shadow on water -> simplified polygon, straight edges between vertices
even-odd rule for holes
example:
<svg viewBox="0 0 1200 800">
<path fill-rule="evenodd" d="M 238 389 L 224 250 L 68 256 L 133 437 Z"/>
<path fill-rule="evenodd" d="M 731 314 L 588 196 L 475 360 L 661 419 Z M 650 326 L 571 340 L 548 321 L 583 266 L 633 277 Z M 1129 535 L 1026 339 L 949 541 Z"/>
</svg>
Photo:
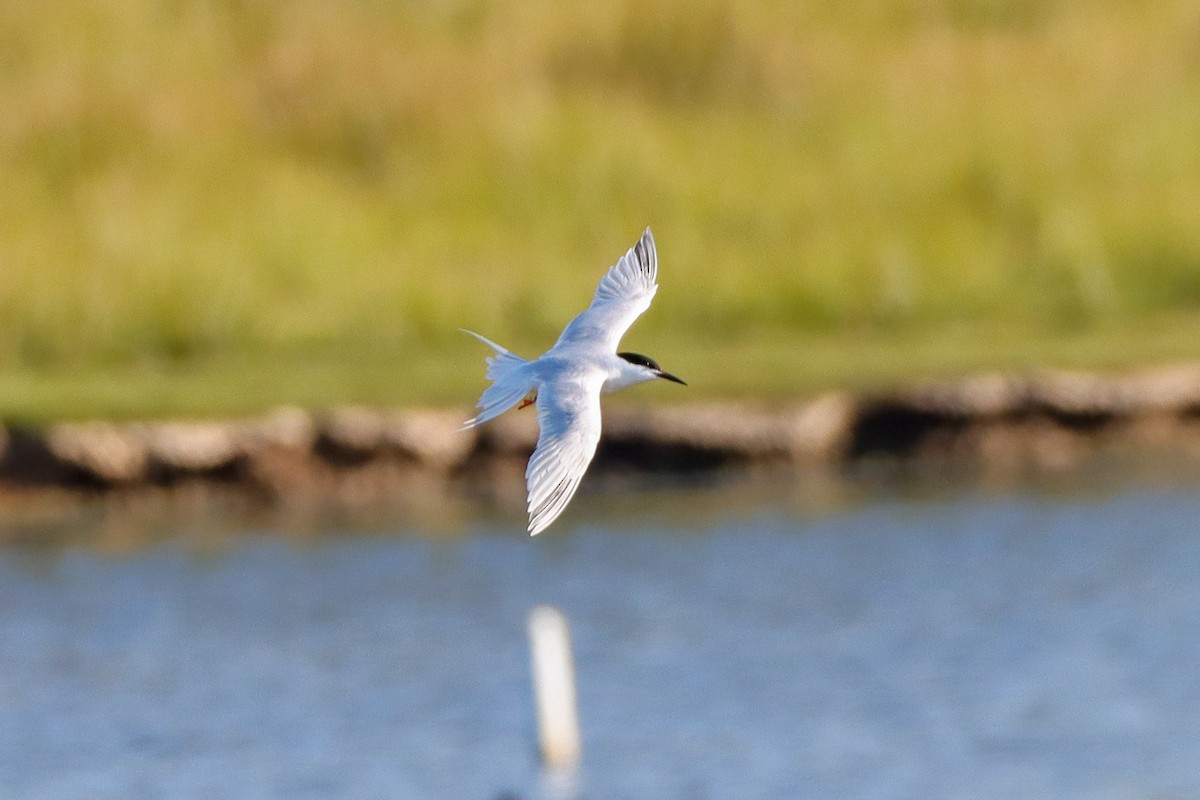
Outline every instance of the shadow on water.
<svg viewBox="0 0 1200 800">
<path fill-rule="evenodd" d="M 1184 488 L 1200 485 L 1200 466 L 1194 458 L 1125 453 L 1091 460 L 1062 471 L 1040 469 L 993 471 L 955 460 L 866 459 L 843 465 L 805 468 L 760 466 L 701 471 L 639 471 L 632 467 L 591 474 L 564 518 L 549 533 L 553 536 L 576 525 L 654 526 L 703 529 L 730 517 L 771 512 L 807 518 L 843 513 L 879 502 L 935 503 L 967 497 L 982 499 L 1020 496 L 1079 501 L 1137 490 Z M 199 482 L 125 492 L 35 492 L 0 495 L 0 546 L 51 548 L 72 544 L 118 553 L 177 538 L 218 547 L 255 532 L 306 540 L 327 535 L 399 535 L 441 539 L 468 536 L 482 527 L 523 528 L 524 484 L 519 469 L 448 481 L 436 478 L 401 481 L 368 497 L 268 500 L 234 486 Z"/>
<path fill-rule="evenodd" d="M 584 749 L 582 771 L 570 787 L 577 797 L 1184 797 L 1200 795 L 1200 685 L 1192 678 L 1199 658 L 1200 474 L 1161 461 L 1096 464 L 1070 474 L 982 475 L 950 465 L 864 463 L 847 473 L 760 470 L 713 474 L 682 483 L 657 474 L 599 474 L 577 498 L 560 526 L 533 540 L 523 534 L 521 485 L 461 483 L 371 508 L 266 508 L 234 495 L 180 492 L 135 500 L 9 509 L 6 522 L 24 526 L 0 552 L 0 789 L 13 797 L 533 798 L 555 794 L 539 774 L 530 695 L 525 616 L 539 603 L 555 604 L 571 618 Z"/>
</svg>

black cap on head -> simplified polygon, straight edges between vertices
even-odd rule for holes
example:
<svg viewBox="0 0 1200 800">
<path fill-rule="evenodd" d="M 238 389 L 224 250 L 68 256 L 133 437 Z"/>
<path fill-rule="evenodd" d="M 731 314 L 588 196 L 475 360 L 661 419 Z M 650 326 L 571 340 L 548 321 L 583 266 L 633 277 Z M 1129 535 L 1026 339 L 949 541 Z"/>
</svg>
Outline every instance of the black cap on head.
<svg viewBox="0 0 1200 800">
<path fill-rule="evenodd" d="M 620 352 L 616 354 L 621 358 L 629 362 L 637 365 L 644 366 L 656 371 L 662 371 L 657 362 L 647 356 L 631 352 Z"/>
<path fill-rule="evenodd" d="M 686 382 L 672 374 L 665 371 L 651 358 L 637 353 L 629 352 L 620 352 L 616 354 L 621 358 L 633 364 L 643 366 L 651 370 L 658 377 L 687 386 Z"/>
</svg>

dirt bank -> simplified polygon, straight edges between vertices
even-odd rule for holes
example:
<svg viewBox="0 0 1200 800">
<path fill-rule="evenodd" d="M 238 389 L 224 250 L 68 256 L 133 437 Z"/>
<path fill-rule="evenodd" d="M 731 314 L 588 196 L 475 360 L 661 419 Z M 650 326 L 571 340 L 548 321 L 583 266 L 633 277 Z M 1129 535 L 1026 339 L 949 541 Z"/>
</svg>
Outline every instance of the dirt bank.
<svg viewBox="0 0 1200 800">
<path fill-rule="evenodd" d="M 984 375 L 958 382 L 926 383 L 895 391 L 863 394 L 833 393 L 786 405 L 728 403 L 660 408 L 610 404 L 594 470 L 704 471 L 753 464 L 838 465 L 867 460 L 948 459 L 986 469 L 1068 469 L 1102 448 L 1164 448 L 1200 459 L 1200 364 L 1105 376 L 1092 374 Z M 52 492 L 63 496 L 132 493 L 181 486 L 214 485 L 233 487 L 270 503 L 340 493 L 347 501 L 386 494 L 393 485 L 427 486 L 457 478 L 518 477 L 536 438 L 536 419 L 532 411 L 512 412 L 477 431 L 457 431 L 466 410 L 336 408 L 322 413 L 283 408 L 259 418 L 225 422 L 199 421 L 61 423 L 40 428 L 0 427 L 0 498 Z"/>
</svg>

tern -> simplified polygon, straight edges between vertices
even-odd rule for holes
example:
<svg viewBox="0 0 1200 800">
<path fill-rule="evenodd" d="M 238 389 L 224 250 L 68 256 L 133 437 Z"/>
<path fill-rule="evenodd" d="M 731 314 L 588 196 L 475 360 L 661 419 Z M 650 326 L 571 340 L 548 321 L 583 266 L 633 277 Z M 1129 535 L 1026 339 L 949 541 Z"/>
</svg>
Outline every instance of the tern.
<svg viewBox="0 0 1200 800">
<path fill-rule="evenodd" d="M 520 403 L 520 408 L 536 403 L 540 436 L 526 469 L 528 530 L 531 535 L 539 534 L 561 514 L 577 490 L 595 453 L 601 432 L 600 396 L 659 378 L 687 385 L 649 357 L 631 352 L 617 352 L 618 342 L 635 320 L 648 309 L 657 290 L 657 253 L 651 229 L 647 228 L 637 243 L 602 277 L 590 306 L 568 324 L 553 347 L 536 359 L 527 360 L 475 332 L 463 330 L 494 349 L 495 355 L 487 358 L 486 378 L 492 382 L 475 406 L 480 412 L 462 425 L 464 430 L 484 424 Z"/>
</svg>

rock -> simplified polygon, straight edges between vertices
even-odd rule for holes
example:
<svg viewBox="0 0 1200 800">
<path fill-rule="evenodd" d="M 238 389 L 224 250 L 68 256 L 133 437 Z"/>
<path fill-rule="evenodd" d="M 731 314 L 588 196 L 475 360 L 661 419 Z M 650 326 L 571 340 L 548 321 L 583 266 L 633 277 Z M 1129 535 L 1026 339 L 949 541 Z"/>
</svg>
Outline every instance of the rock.
<svg viewBox="0 0 1200 800">
<path fill-rule="evenodd" d="M 463 419 L 460 413 L 428 410 L 413 410 L 393 413 L 384 418 L 383 438 L 387 446 L 406 458 L 438 471 L 447 472 L 463 464 L 477 443 L 477 429 L 461 430 Z"/>
<path fill-rule="evenodd" d="M 165 473 L 167 477 L 215 472 L 232 467 L 246 455 L 231 425 L 212 422 L 171 422 L 146 425 L 141 427 L 147 443 L 147 451 L 153 468 Z"/>
<path fill-rule="evenodd" d="M 381 412 L 359 407 L 347 406 L 333 409 L 325 414 L 318 424 L 318 434 L 315 447 L 318 454 L 330 461 L 344 463 L 361 463 L 378 455 L 385 446 L 385 420 Z"/>
<path fill-rule="evenodd" d="M 0 452 L 0 482 L 14 485 L 29 486 L 60 485 L 70 481 L 72 476 L 68 467 L 50 451 L 42 431 L 20 426 L 0 429 L 2 436 L 2 448 Z"/>
<path fill-rule="evenodd" d="M 647 445 L 680 446 L 696 449 L 745 454 L 764 454 L 778 451 L 782 446 L 771 416 L 757 409 L 740 408 L 735 410 L 724 403 L 680 408 L 635 408 L 605 409 L 604 435 L 612 439 L 636 440 Z"/>
<path fill-rule="evenodd" d="M 1139 413 L 1163 412 L 1193 415 L 1200 415 L 1200 365 L 1184 365 L 1142 371 L 1119 380 L 1118 384 L 1126 399 L 1127 405 L 1137 409 Z"/>
<path fill-rule="evenodd" d="M 301 409 L 286 407 L 275 410 L 261 418 L 245 422 L 236 427 L 241 449 L 248 455 L 245 476 L 250 485 L 268 497 L 277 499 L 289 495 L 296 497 L 310 497 L 316 494 L 317 476 L 313 467 L 313 453 L 318 434 L 316 422 L 311 415 Z"/>
<path fill-rule="evenodd" d="M 859 402 L 852 422 L 845 453 L 852 458 L 880 455 L 904 457 L 930 451 L 959 451 L 963 447 L 962 438 L 971 428 L 1000 421 L 1012 425 L 1029 416 L 1032 409 L 1030 383 L 1022 378 L 998 374 L 988 374 L 960 381 L 944 381 L 923 383 L 905 391 L 865 398 Z"/>
<path fill-rule="evenodd" d="M 506 457 L 522 456 L 527 457 L 535 447 L 539 432 L 535 409 L 531 407 L 518 411 L 511 411 L 473 430 L 476 431 L 476 454 Z"/>
<path fill-rule="evenodd" d="M 817 398 L 789 414 L 783 422 L 789 454 L 795 459 L 808 462 L 832 459 L 843 455 L 850 445 L 854 423 L 858 413 L 858 404 L 850 394 L 845 392 L 833 392 Z"/>
<path fill-rule="evenodd" d="M 463 421 L 458 413 L 427 410 L 412 410 L 384 412 L 356 407 L 342 407 L 330 411 L 321 422 L 315 446 L 317 453 L 327 460 L 337 463 L 356 464 L 379 458 L 386 458 L 446 471 L 462 463 L 475 446 L 477 435 L 474 431 L 459 431 Z"/>
<path fill-rule="evenodd" d="M 623 408 L 605 409 L 604 433 L 595 459 L 601 468 L 613 464 L 634 468 L 690 471 L 715 468 L 738 462 L 788 460 L 793 452 L 793 442 L 783 413 L 768 409 L 726 404 L 661 408 Z"/>
<path fill-rule="evenodd" d="M 1019 415 L 1028 409 L 1030 390 L 1028 381 L 1014 376 L 999 374 L 987 374 L 959 381 L 922 384 L 893 398 L 893 402 L 898 405 L 906 405 L 918 412 L 958 419 L 970 418 L 975 420 Z"/>
<path fill-rule="evenodd" d="M 317 438 L 317 425 L 311 415 L 301 409 L 290 407 L 285 407 L 274 410 L 260 419 L 249 421 L 238 425 L 236 434 L 241 442 L 242 449 L 249 453 L 256 453 L 269 448 L 273 448 L 307 453 L 311 451 Z"/>
<path fill-rule="evenodd" d="M 1127 394 L 1121 391 L 1121 385 L 1112 378 L 1087 373 L 1071 372 L 1046 373 L 1031 385 L 1031 403 L 1036 411 L 1048 414 L 1066 424 L 1081 425 L 1099 425 L 1117 416 L 1127 416 L 1135 411 Z"/>
<path fill-rule="evenodd" d="M 881 397 L 862 402 L 853 421 L 846 454 L 851 459 L 879 456 L 896 457 L 910 457 L 925 449 L 932 439 L 946 440 L 947 436 L 956 434 L 966 427 L 968 419 L 957 413 L 949 414 L 940 409 L 934 410 L 915 405 L 909 397 Z"/>
<path fill-rule="evenodd" d="M 51 426 L 46 434 L 46 445 L 51 454 L 65 464 L 68 468 L 102 484 L 132 484 L 142 480 L 146 477 L 148 461 L 147 441 L 132 428 L 99 422 L 82 423 L 62 423 Z"/>
</svg>

